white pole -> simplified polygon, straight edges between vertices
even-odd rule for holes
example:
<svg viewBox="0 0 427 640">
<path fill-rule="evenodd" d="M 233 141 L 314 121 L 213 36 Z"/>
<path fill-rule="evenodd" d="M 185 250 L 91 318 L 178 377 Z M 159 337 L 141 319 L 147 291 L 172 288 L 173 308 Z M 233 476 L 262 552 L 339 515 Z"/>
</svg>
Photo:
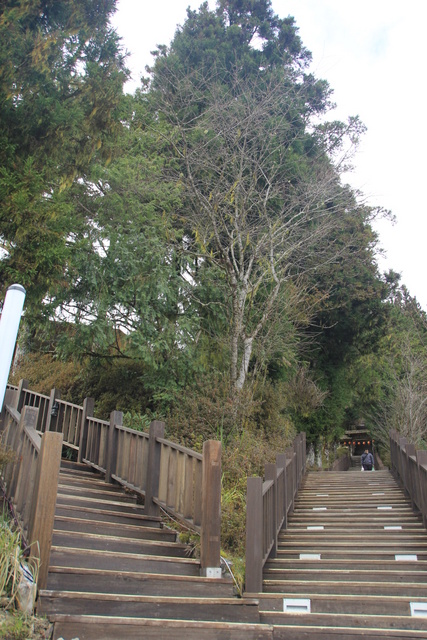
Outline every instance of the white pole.
<svg viewBox="0 0 427 640">
<path fill-rule="evenodd" d="M 8 288 L 4 302 L 2 313 L 0 319 L 0 411 L 2 410 L 6 388 L 13 356 L 21 317 L 25 298 L 26 292 L 23 286 L 18 284 L 13 284 Z"/>
</svg>

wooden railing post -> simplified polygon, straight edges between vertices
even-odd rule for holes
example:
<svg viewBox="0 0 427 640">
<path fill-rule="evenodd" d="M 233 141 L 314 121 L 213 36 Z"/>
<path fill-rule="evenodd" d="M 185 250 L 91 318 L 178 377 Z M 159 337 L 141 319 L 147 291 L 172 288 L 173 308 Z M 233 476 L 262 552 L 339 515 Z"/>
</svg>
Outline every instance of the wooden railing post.
<svg viewBox="0 0 427 640">
<path fill-rule="evenodd" d="M 290 477 L 287 487 L 287 494 L 288 500 L 290 507 L 289 512 L 292 513 L 293 511 L 293 505 L 296 489 L 296 474 L 295 453 L 294 446 L 287 448 L 285 452 L 286 456 L 289 461 L 290 469 L 289 473 Z"/>
<path fill-rule="evenodd" d="M 40 561 L 38 580 L 38 588 L 42 589 L 46 587 L 50 553 L 52 542 L 55 509 L 62 449 L 62 433 L 55 433 L 49 432 L 42 436 L 40 453 L 38 457 L 35 483 L 33 496 L 32 517 L 29 526 L 29 540 L 31 544 L 31 555 L 39 557 Z"/>
<path fill-rule="evenodd" d="M 427 489 L 426 482 L 424 481 L 427 474 L 427 450 L 417 450 L 416 455 L 418 471 L 421 502 L 420 509 L 422 514 L 423 522 L 424 527 L 427 527 Z M 420 469 L 421 466 L 424 469 Z"/>
<path fill-rule="evenodd" d="M 148 455 L 145 496 L 145 514 L 158 517 L 159 513 L 159 507 L 152 499 L 158 497 L 160 474 L 161 448 L 161 444 L 157 442 L 157 438 L 163 438 L 165 430 L 165 423 L 160 421 L 154 421 L 150 423 L 149 436 Z"/>
<path fill-rule="evenodd" d="M 270 556 L 274 558 L 277 554 L 278 529 L 277 506 L 277 469 L 276 464 L 272 463 L 265 464 L 265 481 L 273 481 L 273 511 L 271 515 L 271 520 L 272 530 L 274 538 L 273 545 L 270 552 Z"/>
<path fill-rule="evenodd" d="M 303 462 L 303 466 L 302 473 L 305 474 L 306 470 L 307 459 L 307 455 L 306 450 L 307 450 L 306 439 L 306 434 L 307 433 L 303 432 L 301 433 L 302 439 L 302 450 Z"/>
<path fill-rule="evenodd" d="M 7 470 L 6 481 L 8 485 L 8 490 L 9 498 L 15 501 L 15 505 L 20 510 L 23 505 L 21 503 L 17 504 L 15 500 L 17 488 L 19 484 L 21 474 L 24 474 L 27 470 L 23 468 L 25 466 L 20 464 L 21 456 L 21 452 L 23 444 L 23 432 L 25 427 L 31 427 L 36 428 L 39 410 L 37 408 L 25 406 L 20 414 L 19 424 L 13 427 L 14 432 L 9 442 L 12 448 L 16 453 L 16 463 L 12 464 Z M 21 497 L 25 501 L 26 495 Z"/>
<path fill-rule="evenodd" d="M 411 443 L 407 443 L 405 446 L 405 452 L 406 454 L 405 459 L 406 463 L 405 476 L 405 481 L 411 503 L 412 509 L 414 510 L 416 506 L 414 499 L 417 494 L 417 487 L 413 485 L 416 480 L 413 476 L 411 469 L 410 457 L 416 457 L 416 450 L 415 445 Z"/>
<path fill-rule="evenodd" d="M 276 455 L 276 464 L 278 468 L 283 468 L 282 481 L 283 485 L 282 494 L 284 503 L 283 508 L 284 517 L 281 529 L 287 529 L 287 493 L 286 470 L 286 454 L 282 453 Z"/>
<path fill-rule="evenodd" d="M 117 430 L 115 429 L 115 425 L 121 426 L 123 423 L 123 413 L 120 411 L 112 411 L 110 415 L 110 423 L 108 431 L 107 449 L 106 458 L 106 466 L 105 481 L 110 483 L 112 480 L 112 475 L 116 474 L 117 456 Z"/>
<path fill-rule="evenodd" d="M 20 413 L 21 413 L 23 405 L 25 392 L 28 388 L 29 384 L 28 380 L 24 379 L 21 379 L 18 385 L 18 389 L 16 393 L 15 400 L 14 408 Z"/>
<path fill-rule="evenodd" d="M 247 477 L 246 535 L 246 566 L 245 591 L 249 593 L 258 593 L 262 591 L 263 550 L 263 511 L 262 488 L 262 478 L 256 477 Z"/>
<path fill-rule="evenodd" d="M 53 388 L 51 391 L 49 401 L 46 419 L 46 424 L 41 426 L 41 431 L 45 432 L 52 431 L 58 432 L 63 430 L 58 428 L 60 423 L 59 418 L 60 407 L 58 402 L 61 398 L 61 392 L 57 389 Z"/>
<path fill-rule="evenodd" d="M 88 397 L 84 399 L 83 406 L 83 410 L 81 422 L 80 427 L 80 435 L 78 455 L 78 462 L 82 462 L 86 457 L 86 453 L 88 434 L 88 418 L 93 417 L 94 409 L 94 399 Z"/>
<path fill-rule="evenodd" d="M 221 509 L 221 442 L 212 440 L 203 442 L 202 496 L 201 552 L 201 567 L 202 575 L 209 577 L 217 578 L 221 577 L 220 560 Z"/>
<path fill-rule="evenodd" d="M 407 488 L 405 485 L 406 480 L 404 455 L 405 457 L 405 448 L 408 441 L 406 437 L 398 437 L 398 455 L 397 464 L 398 468 L 399 480 L 402 485 L 405 492 L 407 493 Z"/>
</svg>

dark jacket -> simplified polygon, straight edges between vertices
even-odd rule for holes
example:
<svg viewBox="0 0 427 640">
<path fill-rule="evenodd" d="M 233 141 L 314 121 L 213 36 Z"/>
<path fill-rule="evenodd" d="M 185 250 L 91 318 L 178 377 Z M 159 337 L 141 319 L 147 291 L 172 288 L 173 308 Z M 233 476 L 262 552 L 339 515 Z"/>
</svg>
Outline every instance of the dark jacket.
<svg viewBox="0 0 427 640">
<path fill-rule="evenodd" d="M 361 461 L 363 469 L 366 470 L 372 470 L 372 469 L 374 465 L 374 459 L 372 453 L 368 452 L 370 453 L 363 453 L 361 457 Z"/>
</svg>

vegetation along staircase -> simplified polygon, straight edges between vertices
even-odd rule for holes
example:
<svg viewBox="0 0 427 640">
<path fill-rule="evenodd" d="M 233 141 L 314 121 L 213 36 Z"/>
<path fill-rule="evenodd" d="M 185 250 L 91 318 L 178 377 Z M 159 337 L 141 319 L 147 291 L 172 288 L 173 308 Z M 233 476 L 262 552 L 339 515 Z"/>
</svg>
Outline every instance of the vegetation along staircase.
<svg viewBox="0 0 427 640">
<path fill-rule="evenodd" d="M 143 506 L 137 504 L 135 497 L 121 488 L 104 482 L 101 474 L 93 472 L 84 464 L 63 462 L 60 474 L 47 588 L 39 593 L 38 612 L 46 615 L 54 624 L 54 638 L 89 640 L 131 638 L 206 638 L 255 639 L 272 638 L 272 626 L 261 624 L 257 599 L 234 597 L 232 579 L 228 576 L 213 580 L 200 575 L 200 562 L 192 556 L 190 546 L 177 542 L 175 532 L 162 525 L 160 517 L 145 516 Z"/>
<path fill-rule="evenodd" d="M 334 640 L 363 637 L 372 640 L 387 638 L 427 638 L 427 532 L 389 471 L 359 472 L 312 472 L 305 475 L 292 515 L 288 515 L 288 527 L 279 534 L 276 558 L 266 561 L 263 574 L 263 593 L 245 595 L 260 598 L 261 621 L 274 626 L 274 639 L 330 638 Z"/>
</svg>

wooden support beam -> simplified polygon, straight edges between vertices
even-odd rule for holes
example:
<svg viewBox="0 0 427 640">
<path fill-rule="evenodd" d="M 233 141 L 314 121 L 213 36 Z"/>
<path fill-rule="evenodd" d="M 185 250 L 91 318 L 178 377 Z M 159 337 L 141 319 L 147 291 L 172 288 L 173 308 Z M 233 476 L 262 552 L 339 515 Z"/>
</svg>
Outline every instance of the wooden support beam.
<svg viewBox="0 0 427 640">
<path fill-rule="evenodd" d="M 41 425 L 41 430 L 44 432 L 51 431 L 58 432 L 63 430 L 58 427 L 61 423 L 59 413 L 60 413 L 58 400 L 62 399 L 61 398 L 61 394 L 59 390 L 55 388 L 53 388 L 50 393 L 50 395 L 45 425 Z"/>
<path fill-rule="evenodd" d="M 283 506 L 282 504 L 283 512 L 283 521 L 280 529 L 287 529 L 287 493 L 286 470 L 287 459 L 285 453 L 281 453 L 276 455 L 276 464 L 278 468 L 283 468 L 283 473 L 281 477 L 282 486 L 281 493 L 283 501 Z"/>
<path fill-rule="evenodd" d="M 208 577 L 221 577 L 220 564 L 221 507 L 221 442 L 212 440 L 203 443 L 202 500 L 201 550 L 201 566 L 202 574 Z"/>
<path fill-rule="evenodd" d="M 83 410 L 81 422 L 80 427 L 80 435 L 78 457 L 78 462 L 82 462 L 84 458 L 86 458 L 87 441 L 88 437 L 88 418 L 93 417 L 94 411 L 94 399 L 88 397 L 84 399 L 83 406 Z"/>
<path fill-rule="evenodd" d="M 18 385 L 18 389 L 16 393 L 15 399 L 15 403 L 14 408 L 20 413 L 21 413 L 23 405 L 25 392 L 28 388 L 29 384 L 28 380 L 25 379 L 21 379 Z"/>
<path fill-rule="evenodd" d="M 112 475 L 116 474 L 117 458 L 117 431 L 115 427 L 117 425 L 121 426 L 123 423 L 123 413 L 120 411 L 113 411 L 110 415 L 110 424 L 108 430 L 107 450 L 106 457 L 106 468 L 105 481 L 111 483 L 112 481 Z"/>
<path fill-rule="evenodd" d="M 265 481 L 273 481 L 273 500 L 271 517 L 271 521 L 273 536 L 274 538 L 273 545 L 270 551 L 270 557 L 276 557 L 277 553 L 278 532 L 277 509 L 277 468 L 275 463 L 269 463 L 265 465 Z"/>
<path fill-rule="evenodd" d="M 247 477 L 246 541 L 246 568 L 245 591 L 249 593 L 258 593 L 262 591 L 263 551 L 263 519 L 262 478 L 258 477 Z"/>
<path fill-rule="evenodd" d="M 46 586 L 53 532 L 53 528 L 62 448 L 62 433 L 47 432 L 42 436 L 40 452 L 37 461 L 37 467 L 33 497 L 32 520 L 29 524 L 29 540 L 31 544 L 31 555 L 39 557 L 40 561 L 40 566 L 38 580 L 38 589 L 44 589 Z"/>
<path fill-rule="evenodd" d="M 149 438 L 148 460 L 147 467 L 145 488 L 145 514 L 152 516 L 159 516 L 159 506 L 153 500 L 153 498 L 158 498 L 159 494 L 160 469 L 161 455 L 161 444 L 157 442 L 157 438 L 164 438 L 165 423 L 161 421 L 154 421 L 150 423 Z"/>
</svg>

